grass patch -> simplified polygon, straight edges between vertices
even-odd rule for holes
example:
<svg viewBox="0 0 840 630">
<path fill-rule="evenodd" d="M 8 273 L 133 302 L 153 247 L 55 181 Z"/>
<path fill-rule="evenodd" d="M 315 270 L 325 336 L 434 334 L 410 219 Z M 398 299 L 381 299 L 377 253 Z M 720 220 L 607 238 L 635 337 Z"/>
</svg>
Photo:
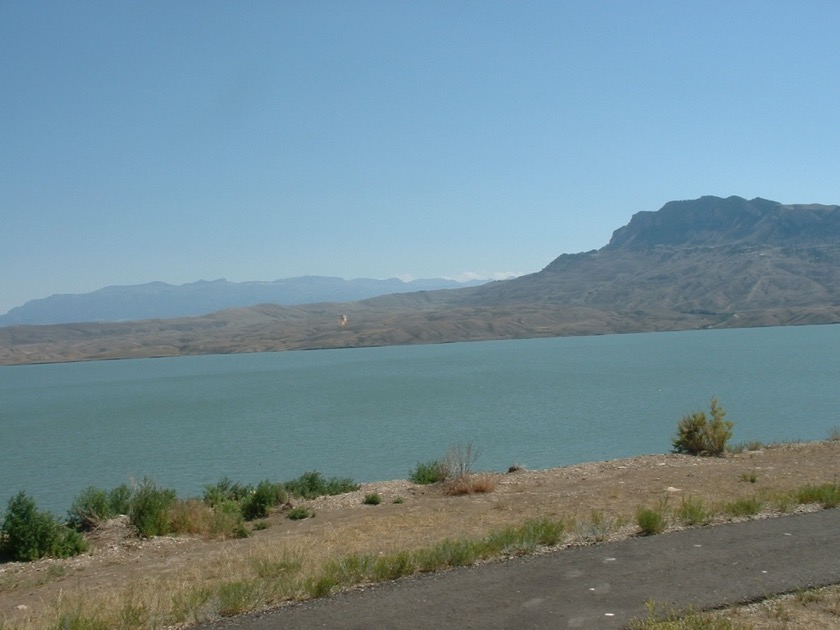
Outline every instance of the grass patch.
<svg viewBox="0 0 840 630">
<path fill-rule="evenodd" d="M 702 500 L 691 497 L 684 497 L 681 502 L 679 507 L 676 511 L 676 515 L 683 524 L 688 526 L 701 525 L 705 525 L 709 523 L 711 519 L 711 514 L 706 508 Z"/>
<path fill-rule="evenodd" d="M 617 528 L 618 524 L 616 519 L 599 511 L 592 511 L 589 520 L 583 521 L 579 521 L 575 523 L 575 531 L 582 542 L 589 543 L 602 542 L 608 540 L 611 535 Z"/>
<path fill-rule="evenodd" d="M 636 521 L 643 535 L 654 535 L 663 532 L 667 526 L 667 520 L 663 510 L 660 508 L 656 509 L 645 507 L 638 507 L 636 515 Z"/>
<path fill-rule="evenodd" d="M 822 484 L 820 485 L 807 485 L 799 489 L 796 493 L 796 500 L 803 504 L 816 503 L 820 504 L 823 508 L 834 508 L 840 505 L 840 485 L 834 484 Z"/>
<path fill-rule="evenodd" d="M 754 471 L 745 472 L 741 473 L 739 479 L 743 482 L 756 483 L 757 479 L 757 473 Z"/>
<path fill-rule="evenodd" d="M 645 618 L 631 620 L 629 626 L 630 630 L 749 630 L 752 626 L 738 623 L 726 618 L 710 613 L 695 610 L 691 608 L 684 610 L 679 610 L 667 605 L 647 601 L 646 606 L 648 612 Z"/>
<path fill-rule="evenodd" d="M 416 484 L 423 485 L 428 485 L 444 481 L 447 477 L 443 466 L 437 459 L 425 462 L 418 462 L 414 469 L 409 472 L 409 480 Z"/>
<path fill-rule="evenodd" d="M 763 506 L 763 502 L 757 497 L 747 497 L 738 499 L 725 505 L 724 509 L 725 513 L 735 517 L 748 517 L 757 515 L 761 510 Z"/>
</svg>

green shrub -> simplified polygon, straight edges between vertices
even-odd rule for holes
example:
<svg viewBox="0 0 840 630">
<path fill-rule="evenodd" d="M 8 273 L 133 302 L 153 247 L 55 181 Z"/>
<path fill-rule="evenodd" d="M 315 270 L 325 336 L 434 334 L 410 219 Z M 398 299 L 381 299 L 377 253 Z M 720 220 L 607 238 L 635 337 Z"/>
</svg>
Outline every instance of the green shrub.
<svg viewBox="0 0 840 630">
<path fill-rule="evenodd" d="M 255 489 L 251 486 L 233 482 L 227 477 L 223 477 L 220 481 L 213 485 L 205 485 L 203 493 L 203 499 L 206 504 L 213 507 L 228 501 L 240 502 Z"/>
<path fill-rule="evenodd" d="M 108 491 L 94 486 L 90 486 L 75 497 L 68 512 L 68 524 L 78 530 L 92 530 L 100 524 L 113 516 L 110 505 Z"/>
<path fill-rule="evenodd" d="M 155 481 L 145 477 L 135 490 L 130 501 L 128 514 L 130 521 L 140 536 L 149 537 L 168 534 L 173 530 L 169 512 L 176 500 L 176 494 L 174 490 L 158 487 Z"/>
<path fill-rule="evenodd" d="M 299 506 L 289 511 L 287 517 L 292 520 L 300 520 L 312 517 L 315 515 L 308 507 L 303 506 Z"/>
<path fill-rule="evenodd" d="M 22 491 L 9 500 L 0 531 L 0 554 L 13 560 L 30 561 L 45 557 L 69 557 L 87 551 L 87 542 L 81 534 L 57 522 L 51 513 L 38 510 L 35 502 Z"/>
<path fill-rule="evenodd" d="M 303 474 L 296 479 L 287 482 L 283 485 L 289 493 L 295 496 L 306 499 L 312 499 L 322 496 L 330 496 L 358 490 L 360 486 L 351 479 L 334 477 L 326 479 L 317 471 L 312 471 Z"/>
<path fill-rule="evenodd" d="M 68 524 L 78 530 L 90 531 L 103 522 L 119 515 L 128 514 L 130 507 L 132 491 L 125 483 L 109 491 L 91 485 L 76 496 L 68 512 Z"/>
<path fill-rule="evenodd" d="M 380 495 L 376 493 L 372 493 L 370 494 L 366 494 L 363 500 L 363 504 L 368 505 L 378 505 L 381 503 L 382 499 Z"/>
<path fill-rule="evenodd" d="M 126 484 L 122 484 L 109 491 L 108 497 L 109 507 L 113 516 L 124 515 L 128 515 L 130 509 L 130 505 L 132 494 L 131 488 Z"/>
<path fill-rule="evenodd" d="M 409 480 L 416 484 L 427 485 L 444 481 L 446 477 L 445 467 L 438 460 L 433 460 L 424 463 L 418 462 L 415 468 L 409 472 Z"/>
<path fill-rule="evenodd" d="M 243 516 L 246 521 L 265 518 L 269 515 L 270 509 L 286 501 L 288 496 L 283 484 L 279 484 L 264 480 L 258 484 L 254 491 L 247 495 L 242 499 L 241 506 Z"/>
<path fill-rule="evenodd" d="M 651 535 L 658 534 L 664 531 L 667 525 L 665 516 L 662 511 L 644 507 L 638 508 L 636 517 L 637 523 L 644 535 Z"/>
<path fill-rule="evenodd" d="M 674 452 L 706 456 L 721 456 L 724 452 L 728 441 L 732 436 L 733 423 L 724 419 L 726 412 L 719 404 L 717 399 L 713 398 L 710 403 L 710 418 L 702 411 L 697 411 L 683 417 L 680 421 L 677 428 L 677 434 L 672 443 Z"/>
</svg>

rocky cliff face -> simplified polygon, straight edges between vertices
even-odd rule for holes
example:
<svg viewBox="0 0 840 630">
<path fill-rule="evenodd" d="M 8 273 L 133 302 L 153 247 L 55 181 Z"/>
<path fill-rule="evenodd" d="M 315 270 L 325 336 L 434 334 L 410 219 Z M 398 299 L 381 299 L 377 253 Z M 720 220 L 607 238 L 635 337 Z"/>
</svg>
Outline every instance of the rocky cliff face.
<svg viewBox="0 0 840 630">
<path fill-rule="evenodd" d="M 833 244 L 840 244 L 840 206 L 806 205 L 786 205 L 759 198 L 748 200 L 735 196 L 724 198 L 706 196 L 696 200 L 669 202 L 657 212 L 646 211 L 635 214 L 629 224 L 616 230 L 605 249 L 626 248 L 646 248 L 658 246 L 689 247 L 746 244 L 765 246 L 799 246 Z"/>
</svg>

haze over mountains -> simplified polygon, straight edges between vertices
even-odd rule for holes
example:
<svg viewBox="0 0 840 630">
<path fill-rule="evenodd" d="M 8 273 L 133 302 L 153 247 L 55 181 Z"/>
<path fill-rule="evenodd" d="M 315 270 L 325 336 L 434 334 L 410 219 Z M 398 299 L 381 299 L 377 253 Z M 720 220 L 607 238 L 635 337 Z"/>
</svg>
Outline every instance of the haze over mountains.
<svg viewBox="0 0 840 630">
<path fill-rule="evenodd" d="M 840 207 L 812 204 L 786 205 L 762 199 L 706 197 L 694 200 L 670 202 L 656 212 L 640 212 L 614 232 L 608 244 L 595 251 L 561 255 L 539 272 L 517 278 L 461 289 L 394 294 L 340 304 L 289 306 L 265 305 L 227 310 L 201 317 L 136 322 L 42 326 L 9 326 L 0 328 L 0 362 L 8 363 L 385 345 L 730 327 L 840 323 Z"/>
<path fill-rule="evenodd" d="M 229 282 L 225 280 L 201 281 L 180 285 L 155 282 L 140 285 L 112 286 L 83 294 L 60 294 L 29 301 L 0 316 L 0 326 L 20 324 L 55 324 L 81 322 L 119 321 L 197 316 L 232 307 L 247 306 L 266 303 L 288 305 L 354 301 L 385 294 L 426 290 L 461 288 L 479 285 L 486 281 L 461 282 L 444 279 L 425 279 L 408 281 L 392 278 L 383 280 L 362 278 L 349 280 L 335 277 L 305 276 L 265 282 Z"/>
</svg>

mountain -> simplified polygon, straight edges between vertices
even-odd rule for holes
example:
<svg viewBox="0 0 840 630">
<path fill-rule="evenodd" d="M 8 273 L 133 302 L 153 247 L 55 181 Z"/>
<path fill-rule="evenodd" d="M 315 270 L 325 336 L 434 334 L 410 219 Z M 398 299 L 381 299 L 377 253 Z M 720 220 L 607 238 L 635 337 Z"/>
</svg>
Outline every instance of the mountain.
<svg viewBox="0 0 840 630">
<path fill-rule="evenodd" d="M 811 204 L 786 205 L 762 199 L 708 197 L 668 203 L 656 212 L 637 212 L 602 248 L 588 252 L 561 255 L 537 273 L 474 287 L 389 294 L 352 302 L 287 306 L 275 305 L 230 309 L 195 318 L 49 326 L 9 326 L 0 328 L 0 363 L 9 363 L 368 346 L 734 327 L 840 323 L 840 207 Z"/>
<path fill-rule="evenodd" d="M 385 294 L 414 291 L 458 288 L 480 285 L 480 280 L 462 283 L 453 280 L 431 279 L 404 281 L 394 278 L 382 280 L 364 278 L 349 280 L 333 277 L 305 276 L 265 282 L 251 282 L 235 283 L 224 280 L 202 281 L 180 285 L 155 282 L 140 285 L 112 286 L 84 294 L 60 294 L 29 301 L 0 316 L 0 326 L 23 324 L 54 324 L 80 322 L 101 322 L 197 316 L 232 307 L 248 306 L 266 303 L 289 305 L 325 302 L 348 302 Z"/>
</svg>

